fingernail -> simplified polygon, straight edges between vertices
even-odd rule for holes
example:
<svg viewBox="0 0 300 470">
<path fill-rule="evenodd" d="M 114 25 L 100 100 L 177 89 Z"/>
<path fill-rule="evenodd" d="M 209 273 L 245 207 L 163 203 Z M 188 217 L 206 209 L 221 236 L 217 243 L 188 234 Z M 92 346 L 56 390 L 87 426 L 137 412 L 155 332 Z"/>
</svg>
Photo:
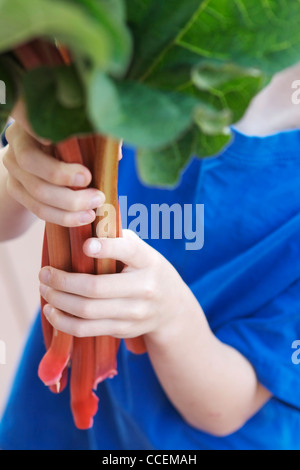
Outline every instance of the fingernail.
<svg viewBox="0 0 300 470">
<path fill-rule="evenodd" d="M 77 173 L 74 178 L 73 183 L 75 187 L 84 187 L 86 184 L 86 178 L 84 174 L 80 173 Z"/>
<path fill-rule="evenodd" d="M 53 309 L 52 308 L 50 305 L 46 305 L 43 310 L 44 315 L 48 318 L 50 316 Z"/>
<path fill-rule="evenodd" d="M 82 212 L 79 217 L 79 223 L 83 225 L 90 223 L 92 223 L 95 218 L 95 212 L 93 211 L 89 211 L 91 212 Z"/>
<path fill-rule="evenodd" d="M 91 200 L 90 204 L 89 209 L 96 209 L 101 206 L 104 202 L 105 198 L 103 193 L 100 192 L 100 193 Z"/>
<path fill-rule="evenodd" d="M 47 291 L 47 286 L 46 286 L 42 284 L 40 286 L 40 292 L 42 296 L 43 297 L 44 297 Z"/>
<path fill-rule="evenodd" d="M 42 271 L 41 269 L 40 276 L 40 281 L 44 284 L 49 284 L 50 278 L 51 273 L 49 269 L 43 269 Z"/>
<path fill-rule="evenodd" d="M 101 244 L 98 240 L 94 239 L 89 243 L 89 250 L 91 254 L 98 254 L 101 250 Z"/>
</svg>

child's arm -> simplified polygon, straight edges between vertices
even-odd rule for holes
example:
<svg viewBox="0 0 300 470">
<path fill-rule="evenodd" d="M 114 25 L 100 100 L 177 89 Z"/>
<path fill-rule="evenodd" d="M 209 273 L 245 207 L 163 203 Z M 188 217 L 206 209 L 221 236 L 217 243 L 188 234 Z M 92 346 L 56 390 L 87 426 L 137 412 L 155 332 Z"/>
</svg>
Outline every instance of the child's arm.
<svg viewBox="0 0 300 470">
<path fill-rule="evenodd" d="M 128 338 L 144 335 L 152 364 L 163 388 L 174 405 L 189 424 L 213 435 L 222 436 L 230 434 L 242 427 L 270 398 L 271 394 L 259 384 L 254 369 L 247 359 L 236 350 L 220 342 L 211 331 L 200 305 L 191 291 L 174 268 L 166 259 L 131 232 L 125 230 L 123 239 L 101 239 L 101 248 L 97 255 L 97 240 L 86 242 L 84 249 L 87 255 L 99 258 L 109 258 L 121 260 L 127 267 L 123 273 L 114 275 L 91 276 L 78 274 L 69 274 L 52 269 L 45 268 L 41 273 L 41 293 L 48 303 L 44 312 L 50 322 L 55 328 L 79 337 L 105 335 Z M 71 313 L 73 317 L 61 312 Z"/>
</svg>

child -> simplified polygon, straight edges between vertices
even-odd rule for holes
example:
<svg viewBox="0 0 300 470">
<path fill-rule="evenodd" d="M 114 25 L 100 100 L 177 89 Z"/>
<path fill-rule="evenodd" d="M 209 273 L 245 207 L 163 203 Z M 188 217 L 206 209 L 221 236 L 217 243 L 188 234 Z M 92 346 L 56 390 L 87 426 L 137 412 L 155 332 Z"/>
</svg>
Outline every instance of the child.
<svg viewBox="0 0 300 470">
<path fill-rule="evenodd" d="M 173 190 L 153 189 L 143 186 L 136 175 L 133 151 L 126 148 L 120 166 L 120 194 L 128 197 L 128 207 L 140 202 L 150 210 L 152 204 L 205 205 L 205 244 L 201 251 L 186 250 L 186 240 L 149 240 L 147 244 L 131 231 L 124 231 L 124 239 L 88 240 L 82 249 L 89 257 L 119 259 L 127 266 L 124 272 L 113 277 L 70 274 L 47 268 L 40 272 L 41 292 L 48 304 L 43 313 L 55 328 L 79 337 L 103 335 L 128 338 L 144 335 L 149 354 L 136 356 L 128 352 L 122 342 L 118 358 L 119 376 L 99 386 L 100 407 L 93 429 L 83 432 L 74 427 L 70 411 L 68 390 L 59 396 L 53 396 L 37 377 L 38 364 L 44 352 L 39 318 L 30 336 L 0 428 L 0 448 L 5 449 L 32 449 L 175 450 L 214 449 L 299 450 L 300 412 L 300 371 L 292 359 L 292 344 L 299 339 L 300 279 L 300 139 L 298 107 L 291 103 L 291 84 L 300 70 L 300 66 L 281 72 L 256 99 L 234 133 L 233 143 L 220 155 L 208 160 L 194 159 L 183 174 L 179 186 Z M 70 227 L 91 222 L 95 217 L 95 210 L 105 199 L 95 190 L 72 191 L 66 187 L 84 187 L 89 184 L 91 176 L 86 168 L 58 162 L 48 157 L 17 112 L 16 121 L 7 132 L 9 146 L 2 154 L 4 166 L 1 171 L 0 216 L 0 240 L 19 236 L 32 222 L 31 212 L 45 220 Z M 73 313 L 72 317 L 61 312 Z"/>
</svg>

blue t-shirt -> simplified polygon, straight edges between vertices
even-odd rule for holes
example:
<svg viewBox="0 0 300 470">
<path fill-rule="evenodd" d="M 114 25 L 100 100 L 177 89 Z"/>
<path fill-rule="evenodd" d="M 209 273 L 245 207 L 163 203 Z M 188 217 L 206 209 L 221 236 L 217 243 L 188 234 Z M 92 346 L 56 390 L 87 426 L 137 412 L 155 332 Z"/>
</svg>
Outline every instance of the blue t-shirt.
<svg viewBox="0 0 300 470">
<path fill-rule="evenodd" d="M 181 182 L 175 190 L 155 189 L 141 185 L 136 174 L 134 153 L 127 149 L 120 167 L 120 196 L 125 196 L 132 216 L 139 203 L 151 210 L 152 205 L 165 203 L 170 206 L 177 204 L 193 207 L 204 204 L 204 247 L 198 251 L 186 249 L 187 239 L 171 236 L 171 240 L 156 239 L 147 241 L 174 265 L 198 299 L 216 336 L 223 342 L 236 348 L 254 365 L 259 381 L 275 396 L 241 430 L 225 438 L 214 437 L 190 427 L 182 418 L 169 401 L 153 371 L 148 355 L 136 356 L 128 352 L 123 343 L 118 356 L 118 377 L 99 385 L 100 406 L 92 431 L 79 431 L 74 426 L 70 410 L 68 389 L 59 396 L 52 395 L 37 377 L 38 364 L 44 353 L 40 319 L 36 321 L 21 362 L 5 413 L 0 426 L 0 449 L 34 449 L 169 450 L 222 449 L 300 450 L 300 374 L 299 355 L 292 347 L 300 336 L 300 131 L 289 131 L 265 138 L 247 137 L 235 131 L 233 143 L 219 156 L 204 160 L 194 159 L 183 174 Z M 129 227 L 134 218 L 129 216 L 127 222 Z"/>
</svg>

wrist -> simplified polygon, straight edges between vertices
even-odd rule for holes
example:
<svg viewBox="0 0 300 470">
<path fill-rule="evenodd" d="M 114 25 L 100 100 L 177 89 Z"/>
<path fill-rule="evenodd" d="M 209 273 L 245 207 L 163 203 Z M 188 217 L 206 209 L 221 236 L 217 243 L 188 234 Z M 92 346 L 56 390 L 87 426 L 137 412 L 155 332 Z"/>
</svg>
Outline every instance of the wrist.
<svg viewBox="0 0 300 470">
<path fill-rule="evenodd" d="M 196 333 L 197 338 L 202 331 L 202 335 L 209 333 L 210 329 L 203 311 L 199 303 L 187 286 L 185 286 L 185 291 L 181 298 L 176 300 L 172 315 L 168 315 L 168 320 L 162 323 L 153 331 L 145 335 L 146 344 L 162 348 L 167 348 L 175 346 L 183 337 L 188 340 L 190 336 Z"/>
</svg>

